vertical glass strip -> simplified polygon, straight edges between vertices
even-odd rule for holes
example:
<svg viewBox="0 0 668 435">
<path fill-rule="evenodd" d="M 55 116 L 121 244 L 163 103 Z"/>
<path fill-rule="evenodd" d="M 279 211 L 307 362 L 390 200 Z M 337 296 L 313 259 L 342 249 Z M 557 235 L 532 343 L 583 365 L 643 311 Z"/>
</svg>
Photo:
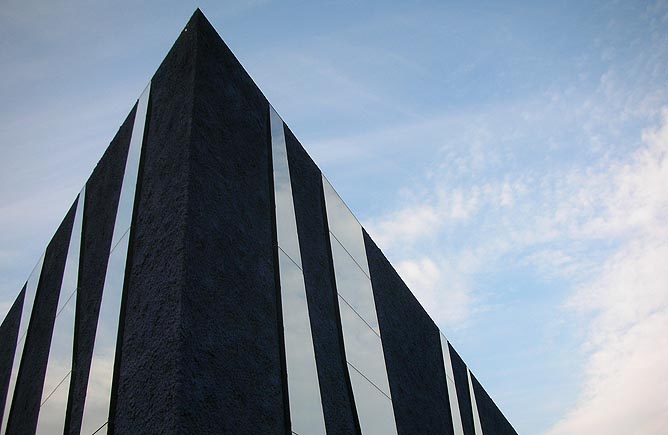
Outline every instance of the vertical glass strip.
<svg viewBox="0 0 668 435">
<path fill-rule="evenodd" d="M 127 157 L 116 216 L 112 241 L 112 249 L 118 242 L 125 232 L 130 226 L 132 217 L 139 166 L 144 134 L 150 89 L 150 82 L 143 92 L 138 102 Z"/>
<path fill-rule="evenodd" d="M 323 176 L 323 187 L 327 211 L 329 228 L 330 232 L 341 244 L 348 252 L 367 276 L 370 276 L 362 232 L 360 224 L 348 207 L 331 185 L 327 179 Z"/>
<path fill-rule="evenodd" d="M 336 238 L 330 237 L 335 276 L 338 292 L 341 296 L 378 335 L 380 335 L 380 331 L 378 323 L 372 286 L 369 278 L 358 265 Z"/>
<path fill-rule="evenodd" d="M 346 352 L 347 362 L 352 365 L 389 398 L 391 397 L 386 372 L 381 339 L 343 299 L 339 296 L 339 301 L 340 313 L 343 335 Z"/>
<path fill-rule="evenodd" d="M 81 431 L 81 435 L 90 435 L 106 424 L 109 416 L 109 411 L 115 355 L 121 300 L 129 238 L 129 230 L 111 253 L 109 259 L 98 320 L 97 328 L 85 402 Z"/>
<path fill-rule="evenodd" d="M 440 335 L 442 352 L 443 356 L 449 402 L 451 413 L 454 432 L 455 435 L 464 435 L 463 426 L 454 377 L 454 375 L 449 348 L 448 341 L 442 333 Z"/>
<path fill-rule="evenodd" d="M 100 307 L 83 414 L 81 434 L 88 435 L 93 433 L 106 434 L 110 407 L 112 382 L 124 280 L 129 241 L 130 226 L 133 212 L 138 173 L 150 92 L 150 82 L 139 99 L 131 137 L 112 238 L 112 246 L 107 268 Z"/>
<path fill-rule="evenodd" d="M 302 272 L 292 260 L 279 248 L 279 262 L 285 347 L 287 370 L 289 401 L 292 430 L 299 434 L 326 434 L 324 422 L 316 363 L 311 335 L 310 321 L 308 315 L 308 309 Z"/>
<path fill-rule="evenodd" d="M 384 435 L 397 434 L 397 432 L 391 400 L 383 394 L 357 371 L 353 368 L 349 367 L 350 378 L 361 429 L 362 435 Z"/>
<path fill-rule="evenodd" d="M 397 433 L 396 424 L 390 392 L 375 304 L 361 226 L 343 201 L 323 175 L 323 185 L 332 257 L 343 335 L 344 345 L 359 422 L 363 435 L 389 435 Z"/>
<path fill-rule="evenodd" d="M 283 250 L 301 269 L 302 265 L 291 186 L 291 183 L 284 131 L 284 122 L 270 105 L 270 117 L 272 148 L 272 156 L 277 234 L 278 244 Z"/>
<path fill-rule="evenodd" d="M 274 109 L 270 105 L 270 117 L 275 204 L 282 311 L 291 425 L 292 432 L 302 435 L 311 435 L 326 434 L 309 314 L 304 281 L 292 193 L 283 122 Z"/>
<path fill-rule="evenodd" d="M 471 371 L 467 368 L 468 385 L 470 393 L 472 412 L 474 425 L 475 435 L 483 435 L 482 427 L 481 423 L 478 409 L 472 382 L 471 377 Z"/>
<path fill-rule="evenodd" d="M 78 285 L 78 278 L 85 197 L 85 186 L 78 196 L 77 204 L 59 296 L 45 379 L 42 392 L 40 410 L 36 434 L 40 435 L 61 434 L 64 430 L 70 377 L 72 368 L 72 362 L 76 304 L 76 293 Z"/>
<path fill-rule="evenodd" d="M 7 396 L 2 417 L 2 424 L 0 432 L 2 435 L 6 434 L 8 420 L 15 389 L 23 351 L 36 293 L 44 261 L 44 255 L 43 253 L 37 264 L 31 273 L 26 284 L 25 293 L 20 320 L 18 338 L 11 371 Z"/>
</svg>

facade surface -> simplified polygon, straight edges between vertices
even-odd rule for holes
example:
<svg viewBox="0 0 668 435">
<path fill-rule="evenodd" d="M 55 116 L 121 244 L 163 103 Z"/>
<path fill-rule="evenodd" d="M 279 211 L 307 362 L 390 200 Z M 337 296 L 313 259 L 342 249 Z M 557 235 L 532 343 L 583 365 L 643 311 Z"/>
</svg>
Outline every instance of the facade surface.
<svg viewBox="0 0 668 435">
<path fill-rule="evenodd" d="M 0 327 L 0 434 L 247 434 L 348 435 L 437 434 L 477 435 L 514 434 L 514 430 L 363 228 L 200 11 L 196 12 L 155 74 L 70 209 Z"/>
</svg>

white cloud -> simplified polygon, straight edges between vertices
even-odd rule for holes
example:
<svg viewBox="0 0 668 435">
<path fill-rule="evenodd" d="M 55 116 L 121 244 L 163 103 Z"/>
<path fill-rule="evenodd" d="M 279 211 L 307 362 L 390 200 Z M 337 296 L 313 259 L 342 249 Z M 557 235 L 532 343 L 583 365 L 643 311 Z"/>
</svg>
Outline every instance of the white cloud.
<svg viewBox="0 0 668 435">
<path fill-rule="evenodd" d="M 668 322 L 668 258 L 668 242 L 641 242 L 618 254 L 605 265 L 603 273 L 588 285 L 582 287 L 570 303 L 579 310 L 596 313 L 587 335 L 590 352 L 586 366 L 584 387 L 579 401 L 567 415 L 548 433 L 552 435 L 589 433 L 622 434 L 657 434 L 662 432 L 668 419 L 668 378 L 664 375 L 668 362 L 668 335 L 665 330 Z"/>
<path fill-rule="evenodd" d="M 454 327 L 465 321 L 471 302 L 471 292 L 467 277 L 458 271 L 458 267 L 443 259 L 436 260 L 426 257 L 413 260 L 401 261 L 397 266 L 397 270 L 410 288 L 414 289 L 414 293 L 423 305 L 427 312 L 435 314 L 437 323 Z"/>
<path fill-rule="evenodd" d="M 577 404 L 549 431 L 550 435 L 583 433 L 630 434 L 662 433 L 668 418 L 668 378 L 664 375 L 668 362 L 668 268 L 668 231 L 665 225 L 668 213 L 668 113 L 664 110 L 662 127 L 645 132 L 642 137 L 647 146 L 639 150 L 628 164 L 615 166 L 611 184 L 609 200 L 604 206 L 605 213 L 591 220 L 585 229 L 630 238 L 615 254 L 607 260 L 594 278 L 585 282 L 569 300 L 568 307 L 593 318 L 588 324 L 585 349 L 588 353 L 583 391 Z"/>
<path fill-rule="evenodd" d="M 434 183 L 429 191 L 408 195 L 408 204 L 390 212 L 367 225 L 372 235 L 394 260 L 400 274 L 438 324 L 451 326 L 466 324 L 471 314 L 486 302 L 475 286 L 474 276 L 499 264 L 522 264 L 533 268 L 545 278 L 560 276 L 575 287 L 560 313 L 555 307 L 555 317 L 576 313 L 583 326 L 583 348 L 569 350 L 585 356 L 584 383 L 578 400 L 551 430 L 550 434 L 597 433 L 655 433 L 668 418 L 668 399 L 664 398 L 668 385 L 663 373 L 668 364 L 668 336 L 665 332 L 668 316 L 668 229 L 668 112 L 664 109 L 660 127 L 643 131 L 640 144 L 635 150 L 631 146 L 614 158 L 607 156 L 593 160 L 586 166 L 578 165 L 558 167 L 536 175 L 529 170 L 485 177 L 482 171 L 474 182 L 461 182 L 436 173 L 428 175 Z M 451 246 L 458 236 L 464 239 L 459 246 Z"/>
</svg>

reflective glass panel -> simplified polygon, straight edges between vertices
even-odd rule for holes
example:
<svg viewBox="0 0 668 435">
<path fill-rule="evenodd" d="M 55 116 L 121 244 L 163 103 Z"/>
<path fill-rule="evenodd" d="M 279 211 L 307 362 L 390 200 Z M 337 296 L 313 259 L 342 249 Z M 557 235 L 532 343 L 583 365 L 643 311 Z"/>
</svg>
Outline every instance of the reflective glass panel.
<svg viewBox="0 0 668 435">
<path fill-rule="evenodd" d="M 385 396 L 374 386 L 370 383 L 352 367 L 349 365 L 350 378 L 361 429 L 362 435 L 388 435 L 397 434 L 396 424 L 391 400 Z"/>
<path fill-rule="evenodd" d="M 330 237 L 332 250 L 332 256 L 334 268 L 337 291 L 370 326 L 380 335 L 380 330 L 378 324 L 372 286 L 370 279 L 366 276 L 353 259 L 335 238 Z"/>
<path fill-rule="evenodd" d="M 123 285 L 129 238 L 129 230 L 132 218 L 140 160 L 151 85 L 149 82 L 138 102 L 121 189 L 112 239 L 112 248 L 109 259 L 99 314 L 86 398 L 83 411 L 82 434 L 87 435 L 95 432 L 106 433 L 109 410 L 117 334 L 118 330 Z"/>
<path fill-rule="evenodd" d="M 69 389 L 69 377 L 72 367 L 73 341 L 75 320 L 76 294 L 78 279 L 83 213 L 85 198 L 85 188 L 79 195 L 65 265 L 54 326 L 42 395 L 42 406 L 40 410 L 36 434 L 51 434 L 63 432 L 67 403 L 67 396 Z M 55 392 L 57 387 L 59 391 Z"/>
<path fill-rule="evenodd" d="M 381 390 L 389 397 L 391 396 L 387 376 L 381 340 L 379 336 L 353 311 L 347 303 L 339 295 L 339 303 L 346 358 L 349 364 L 351 364 L 379 389 Z"/>
<path fill-rule="evenodd" d="M 344 202 L 336 192 L 326 178 L 323 176 L 323 186 L 327 211 L 328 225 L 331 232 L 345 248 L 359 265 L 368 277 L 369 272 L 361 226 L 357 220 Z"/>
<path fill-rule="evenodd" d="M 271 105 L 270 114 L 272 157 L 280 281 L 286 361 L 287 381 L 292 430 L 299 434 L 326 434 L 325 427 L 308 308 L 301 262 L 301 257 L 293 201 L 283 122 Z"/>
<path fill-rule="evenodd" d="M 28 279 L 26 286 L 19 327 L 18 339 L 11 371 L 9 385 L 2 420 L 2 426 L 0 431 L 3 435 L 6 433 L 7 425 L 15 388 L 25 342 L 27 332 L 37 289 L 44 261 L 44 255 L 43 253 Z"/>
<path fill-rule="evenodd" d="M 116 245 L 125 232 L 130 226 L 132 217 L 139 166 L 148 106 L 150 90 L 150 82 L 142 94 L 138 102 L 124 173 L 117 211 L 112 241 L 112 248 Z"/>
<path fill-rule="evenodd" d="M 270 117 L 272 141 L 272 154 L 277 232 L 278 244 L 293 260 L 300 268 L 302 267 L 293 201 L 288 163 L 286 148 L 283 121 L 270 105 Z"/>
<path fill-rule="evenodd" d="M 279 260 L 283 321 L 290 410 L 292 429 L 299 434 L 326 434 L 317 371 L 313 346 L 308 309 L 302 272 L 297 266 L 283 251 L 279 249 Z"/>
<path fill-rule="evenodd" d="M 453 426 L 455 435 L 464 435 L 463 427 L 456 389 L 456 385 L 454 381 L 454 376 L 448 342 L 444 335 L 440 333 L 442 351 L 444 363 L 444 368 L 446 376 L 446 381 Z"/>
<path fill-rule="evenodd" d="M 86 397 L 85 401 L 81 434 L 90 435 L 99 429 L 108 420 L 116 345 L 127 254 L 129 239 L 129 229 L 110 254 L 100 307 Z M 105 428 L 102 432 L 106 432 Z"/>
<path fill-rule="evenodd" d="M 470 393 L 472 411 L 474 424 L 475 435 L 483 435 L 482 427 L 474 391 L 471 378 L 471 371 L 467 368 L 468 385 Z"/>
<path fill-rule="evenodd" d="M 57 434 L 62 434 L 64 430 L 70 382 L 71 376 L 71 371 L 60 380 L 58 385 L 49 395 L 44 397 L 44 401 L 40 407 L 38 425 L 36 433 L 48 435 Z"/>
</svg>

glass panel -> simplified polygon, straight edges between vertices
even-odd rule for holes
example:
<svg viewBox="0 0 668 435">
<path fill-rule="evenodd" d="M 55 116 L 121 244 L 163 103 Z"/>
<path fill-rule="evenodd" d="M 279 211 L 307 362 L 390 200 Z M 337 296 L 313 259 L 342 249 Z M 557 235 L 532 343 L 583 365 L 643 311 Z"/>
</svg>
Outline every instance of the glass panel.
<svg viewBox="0 0 668 435">
<path fill-rule="evenodd" d="M 85 187 L 79 194 L 69 245 L 59 297 L 44 385 L 42 392 L 42 403 L 49 401 L 49 405 L 40 409 L 36 434 L 50 434 L 63 432 L 67 403 L 67 396 L 69 389 L 69 377 L 72 367 L 73 341 L 75 322 L 76 301 L 82 229 L 83 212 L 85 200 Z M 57 394 L 52 394 L 57 387 L 61 387 Z M 63 382 L 66 377 L 68 382 Z"/>
<path fill-rule="evenodd" d="M 69 372 L 60 380 L 55 390 L 45 397 L 40 409 L 37 431 L 36 434 L 62 434 L 64 430 L 69 389 L 70 384 L 71 372 Z"/>
<path fill-rule="evenodd" d="M 471 371 L 467 368 L 468 385 L 470 393 L 471 402 L 472 410 L 474 425 L 475 435 L 483 435 L 481 423 L 474 391 L 471 378 Z"/>
<path fill-rule="evenodd" d="M 138 103 L 127 157 L 117 211 L 112 242 L 112 249 L 118 242 L 125 232 L 130 226 L 132 217 L 138 173 L 146 119 L 150 89 L 150 82 L 143 92 Z"/>
<path fill-rule="evenodd" d="M 285 140 L 283 121 L 270 105 L 270 116 L 272 143 L 272 153 L 274 185 L 276 216 L 277 234 L 278 244 L 284 251 L 300 268 L 302 267 L 293 201 Z"/>
<path fill-rule="evenodd" d="M 77 288 L 78 284 L 79 260 L 80 255 L 82 228 L 83 214 L 83 210 L 85 202 L 85 186 L 79 194 L 77 201 L 77 207 L 73 224 L 62 282 L 58 305 L 58 313 L 67 302 L 72 294 Z"/>
<path fill-rule="evenodd" d="M 286 358 L 289 401 L 292 430 L 297 433 L 306 434 L 326 434 L 309 315 L 308 306 L 302 270 L 300 250 L 294 209 L 283 122 L 274 109 L 270 105 L 270 118 L 277 235 L 285 350 Z"/>
<path fill-rule="evenodd" d="M 10 380 L 2 420 L 2 425 L 0 431 L 3 435 L 6 433 L 7 425 L 17 379 L 18 373 L 23 351 L 25 345 L 25 341 L 37 289 L 44 261 L 44 255 L 43 253 L 37 264 L 31 273 L 26 284 L 25 293 L 19 327 L 18 339 L 10 376 Z"/>
<path fill-rule="evenodd" d="M 350 377 L 362 435 L 388 435 L 397 434 L 396 424 L 392 406 L 392 402 L 355 370 L 353 367 L 349 366 Z"/>
<path fill-rule="evenodd" d="M 90 435 L 100 428 L 108 420 L 116 345 L 118 331 L 120 310 L 129 238 L 129 229 L 110 255 L 101 302 L 86 396 L 82 424 L 81 435 Z"/>
<path fill-rule="evenodd" d="M 339 303 L 346 358 L 349 364 L 351 364 L 379 389 L 381 390 L 389 397 L 391 396 L 387 376 L 381 340 L 379 336 L 357 315 L 343 299 L 339 295 Z"/>
<path fill-rule="evenodd" d="M 361 226 L 357 220 L 344 202 L 336 192 L 326 178 L 323 176 L 323 186 L 325 197 L 329 229 L 350 254 L 359 265 L 367 276 L 369 276 L 369 272 Z"/>
<path fill-rule="evenodd" d="M 372 287 L 369 279 L 358 266 L 351 256 L 346 252 L 338 241 L 334 238 L 330 237 L 332 249 L 332 253 L 337 291 L 364 320 L 373 328 L 376 333 L 380 335 Z"/>
<path fill-rule="evenodd" d="M 107 433 L 106 424 L 109 412 L 114 362 L 126 261 L 129 239 L 129 231 L 133 212 L 138 174 L 151 85 L 150 82 L 139 99 L 120 194 L 112 240 L 112 248 L 109 259 L 99 314 L 94 347 L 83 414 L 82 434 L 87 435 L 94 433 Z"/>
<path fill-rule="evenodd" d="M 464 435 L 463 427 L 456 390 L 456 385 L 454 381 L 454 374 L 449 349 L 448 342 L 444 335 L 440 333 L 442 351 L 445 369 L 446 381 L 448 392 L 449 403 L 451 412 L 453 426 L 455 435 Z"/>
<path fill-rule="evenodd" d="M 305 434 L 326 434 L 313 345 L 304 282 L 302 272 L 297 266 L 283 251 L 279 249 L 279 261 L 282 305 L 290 410 L 292 428 L 295 432 Z"/>
</svg>

